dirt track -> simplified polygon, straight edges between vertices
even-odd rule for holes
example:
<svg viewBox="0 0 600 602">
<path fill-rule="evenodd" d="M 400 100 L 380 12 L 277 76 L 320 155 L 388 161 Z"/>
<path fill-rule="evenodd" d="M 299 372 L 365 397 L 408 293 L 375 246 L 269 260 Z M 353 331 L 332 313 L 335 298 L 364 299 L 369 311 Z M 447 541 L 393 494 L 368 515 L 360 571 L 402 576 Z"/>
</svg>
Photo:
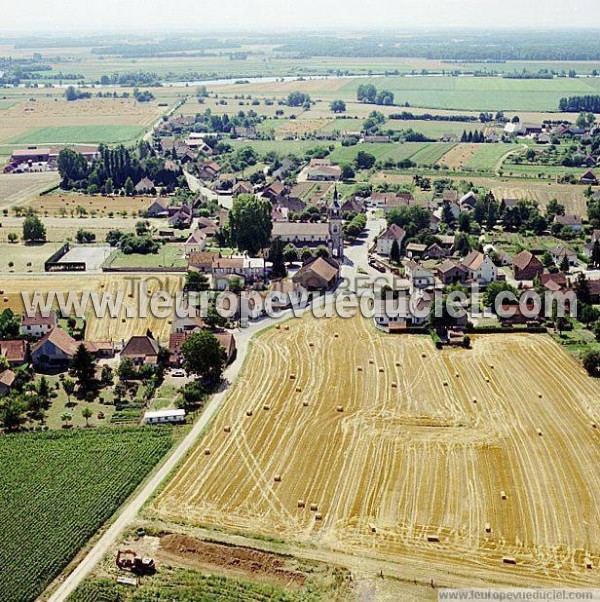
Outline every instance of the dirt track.
<svg viewBox="0 0 600 602">
<path fill-rule="evenodd" d="M 239 529 L 390 560 L 422 559 L 424 575 L 428 563 L 445 564 L 449 580 L 464 583 L 465 572 L 479 582 L 511 584 L 597 584 L 600 556 L 600 449 L 598 445 L 600 416 L 600 386 L 548 338 L 538 335 L 490 335 L 475 339 L 473 350 L 436 351 L 428 337 L 385 337 L 362 319 L 350 321 L 305 319 L 290 322 L 289 331 L 273 329 L 259 337 L 243 374 L 208 434 L 152 506 L 149 513 L 164 519 Z M 505 556 L 515 557 L 517 566 L 502 564 Z M 317 503 L 320 520 L 309 507 Z M 595 568 L 585 569 L 586 556 Z"/>
</svg>

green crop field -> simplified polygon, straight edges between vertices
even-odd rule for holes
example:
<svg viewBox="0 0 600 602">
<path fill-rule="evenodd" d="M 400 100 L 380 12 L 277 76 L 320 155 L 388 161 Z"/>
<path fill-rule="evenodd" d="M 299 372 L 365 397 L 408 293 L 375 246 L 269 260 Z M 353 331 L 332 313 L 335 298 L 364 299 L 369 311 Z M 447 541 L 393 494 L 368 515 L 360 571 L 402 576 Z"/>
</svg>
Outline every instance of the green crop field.
<svg viewBox="0 0 600 602">
<path fill-rule="evenodd" d="M 0 438 L 0 489 L 3 493 L 0 499 L 0 599 L 4 602 L 34 600 L 60 572 L 86 542 L 115 511 L 171 447 L 173 431 L 169 428 L 136 428 L 112 429 L 80 429 L 76 431 L 10 435 Z"/>
<path fill-rule="evenodd" d="M 145 268 L 168 267 L 187 267 L 187 262 L 181 245 L 167 245 L 162 246 L 157 254 L 125 254 L 118 250 L 114 259 L 111 263 L 111 267 L 118 268 Z"/>
<path fill-rule="evenodd" d="M 91 125 L 89 126 L 66 126 L 37 128 L 29 130 L 11 140 L 15 144 L 41 144 L 64 143 L 102 143 L 111 144 L 132 141 L 141 136 L 146 128 L 132 125 Z"/>
<path fill-rule="evenodd" d="M 506 154 L 523 146 L 516 144 L 479 144 L 475 154 L 469 158 L 465 165 L 467 169 L 483 172 L 494 172 L 499 163 Z"/>
<path fill-rule="evenodd" d="M 432 166 L 437 162 L 449 151 L 457 145 L 453 143 L 438 143 L 436 144 L 431 144 L 423 148 L 410 157 L 413 162 L 419 165 Z"/>
<path fill-rule="evenodd" d="M 349 118 L 345 119 L 340 118 L 328 120 L 326 124 L 318 130 L 322 133 L 332 133 L 335 131 L 356 131 L 360 132 L 363 128 L 364 120 L 362 119 Z"/>
<path fill-rule="evenodd" d="M 408 102 L 411 106 L 446 109 L 484 111 L 512 110 L 521 111 L 557 111 L 560 98 L 571 95 L 597 94 L 600 89 L 600 78 L 566 78 L 547 80 L 528 80 L 506 79 L 498 77 L 381 77 L 366 79 L 355 79 L 346 84 L 338 93 L 341 98 L 354 99 L 359 84 L 372 83 L 378 88 L 392 91 L 395 95 L 395 104 L 400 105 Z"/>
<path fill-rule="evenodd" d="M 577 168 L 560 166 L 544 165 L 527 165 L 505 162 L 502 167 L 503 175 L 512 175 L 536 178 L 547 178 L 554 179 L 559 176 L 563 176 L 568 174 L 572 174 L 579 178 L 587 170 L 584 168 Z"/>
</svg>

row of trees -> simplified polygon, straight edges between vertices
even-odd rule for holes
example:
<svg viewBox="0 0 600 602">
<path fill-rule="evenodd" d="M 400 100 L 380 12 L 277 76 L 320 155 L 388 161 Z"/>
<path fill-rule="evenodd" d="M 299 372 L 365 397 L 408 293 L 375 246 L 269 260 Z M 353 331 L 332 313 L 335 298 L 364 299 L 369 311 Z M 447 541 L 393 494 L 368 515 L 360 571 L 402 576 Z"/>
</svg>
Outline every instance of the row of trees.
<svg viewBox="0 0 600 602">
<path fill-rule="evenodd" d="M 573 112 L 600 113 L 600 95 L 584 95 L 582 96 L 575 96 L 562 98 L 559 102 L 559 110 L 562 112 Z"/>
</svg>

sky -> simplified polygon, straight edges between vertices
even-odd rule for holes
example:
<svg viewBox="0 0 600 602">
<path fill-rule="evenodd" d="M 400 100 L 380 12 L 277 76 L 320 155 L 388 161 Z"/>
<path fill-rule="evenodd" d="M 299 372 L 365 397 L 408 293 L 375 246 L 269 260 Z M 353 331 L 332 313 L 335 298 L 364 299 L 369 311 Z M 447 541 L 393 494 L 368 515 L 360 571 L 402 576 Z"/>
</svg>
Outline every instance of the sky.
<svg viewBox="0 0 600 602">
<path fill-rule="evenodd" d="M 137 31 L 184 30 L 188 31 L 241 30 L 263 31 L 305 29 L 313 30 L 331 28 L 340 29 L 393 28 L 397 29 L 439 27 L 489 28 L 512 27 L 600 27 L 600 0 L 571 0 L 567 3 L 559 0 L 430 0 L 281 0 L 28 0 L 23 4 L 9 0 L 0 0 L 0 35 L 12 32 L 91 31 Z"/>
</svg>

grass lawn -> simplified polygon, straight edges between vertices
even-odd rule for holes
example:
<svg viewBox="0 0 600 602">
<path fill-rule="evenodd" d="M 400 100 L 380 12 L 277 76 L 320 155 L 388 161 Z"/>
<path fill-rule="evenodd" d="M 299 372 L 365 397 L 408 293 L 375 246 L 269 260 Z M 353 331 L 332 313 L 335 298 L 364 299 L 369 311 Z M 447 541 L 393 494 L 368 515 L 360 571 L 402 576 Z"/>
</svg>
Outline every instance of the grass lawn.
<svg viewBox="0 0 600 602">
<path fill-rule="evenodd" d="M 149 410 L 156 410 L 175 407 L 175 402 L 177 398 L 177 392 L 179 388 L 179 384 L 174 384 L 170 377 L 167 376 L 165 382 L 160 386 L 151 402 Z"/>
<path fill-rule="evenodd" d="M 273 151 L 277 153 L 281 156 L 286 156 L 290 154 L 294 154 L 302 157 L 306 151 L 321 147 L 327 147 L 335 143 L 329 141 L 307 140 L 262 140 L 252 141 L 228 140 L 227 142 L 235 149 L 247 146 L 251 147 L 261 156 Z"/>
<path fill-rule="evenodd" d="M 187 261 L 183 253 L 183 248 L 181 245 L 165 244 L 160 249 L 158 253 L 154 254 L 125 254 L 117 250 L 115 258 L 111 263 L 111 267 L 126 268 L 178 267 L 187 267 Z"/>
<path fill-rule="evenodd" d="M 546 178 L 554 180 L 559 176 L 563 176 L 568 174 L 572 174 L 579 178 L 586 170 L 582 168 L 577 168 L 560 166 L 546 165 L 528 165 L 509 163 L 507 162 L 502 165 L 503 174 L 508 175 L 515 175 L 537 178 Z"/>
<path fill-rule="evenodd" d="M 58 375 L 46 375 L 46 379 L 49 381 L 51 389 L 58 395 L 52 401 L 51 406 L 47 413 L 46 424 L 50 430 L 62 430 L 67 423 L 60 418 L 66 413 L 71 414 L 71 419 L 67 424 L 80 428 L 86 426 L 86 421 L 82 414 L 83 408 L 88 408 L 93 411 L 93 416 L 89 420 L 89 426 L 94 427 L 109 425 L 111 417 L 115 411 L 114 405 L 112 405 L 113 397 L 111 388 L 107 388 L 100 391 L 98 398 L 91 402 L 79 400 L 72 395 L 70 403 L 61 385 L 61 380 Z M 106 417 L 103 419 L 98 418 L 98 413 L 103 413 Z"/>
<path fill-rule="evenodd" d="M 19 144 L 84 143 L 104 143 L 109 144 L 133 141 L 143 134 L 146 128 L 134 125 L 89 125 L 85 126 L 65 126 L 34 128 L 27 131 L 11 140 L 12 143 Z"/>
<path fill-rule="evenodd" d="M 431 145 L 432 143 L 415 142 L 402 144 L 396 143 L 387 143 L 359 144 L 348 147 L 337 147 L 331 154 L 331 160 L 335 163 L 351 163 L 356 157 L 359 151 L 363 151 L 376 157 L 377 160 L 385 160 L 389 159 L 397 162 L 403 159 L 412 158 L 415 154 Z"/>
<path fill-rule="evenodd" d="M 79 429 L 67 432 L 54 432 L 10 435 L 0 438 L 0 462 L 3 468 L 0 474 L 0 488 L 3 493 L 0 499 L 0 579 L 3 602 L 13 602 L 36 599 L 84 545 L 110 517 L 172 446 L 174 430 L 164 427 L 110 429 Z"/>
</svg>

